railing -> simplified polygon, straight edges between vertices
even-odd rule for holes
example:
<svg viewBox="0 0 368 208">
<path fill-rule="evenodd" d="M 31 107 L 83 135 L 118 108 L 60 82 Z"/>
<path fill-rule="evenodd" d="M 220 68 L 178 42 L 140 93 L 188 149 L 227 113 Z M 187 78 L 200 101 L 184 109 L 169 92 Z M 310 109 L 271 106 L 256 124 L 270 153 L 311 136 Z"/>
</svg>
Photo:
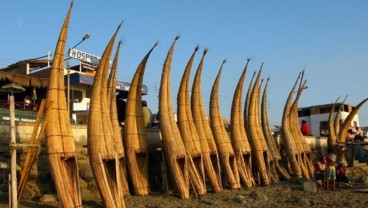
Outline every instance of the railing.
<svg viewBox="0 0 368 208">
<path fill-rule="evenodd" d="M 38 106 L 40 105 L 31 103 L 18 102 L 14 102 L 15 106 L 15 109 L 21 110 L 32 111 L 36 111 L 38 110 Z M 0 107 L 3 108 L 9 108 L 9 102 L 4 100 L 0 100 Z"/>
</svg>

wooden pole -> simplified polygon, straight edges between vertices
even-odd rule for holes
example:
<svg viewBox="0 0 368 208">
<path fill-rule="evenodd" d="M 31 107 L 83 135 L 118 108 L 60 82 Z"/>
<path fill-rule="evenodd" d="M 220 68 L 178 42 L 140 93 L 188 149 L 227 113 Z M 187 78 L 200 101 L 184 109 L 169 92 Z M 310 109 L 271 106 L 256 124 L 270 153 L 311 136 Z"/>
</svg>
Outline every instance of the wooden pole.
<svg viewBox="0 0 368 208">
<path fill-rule="evenodd" d="M 17 185 L 16 166 L 16 141 L 15 122 L 15 112 L 14 101 L 14 97 L 12 94 L 10 97 L 9 109 L 10 107 L 10 144 L 11 164 L 11 192 L 10 190 L 11 196 L 11 201 L 10 203 L 12 208 L 16 208 L 18 207 L 17 198 Z"/>
</svg>

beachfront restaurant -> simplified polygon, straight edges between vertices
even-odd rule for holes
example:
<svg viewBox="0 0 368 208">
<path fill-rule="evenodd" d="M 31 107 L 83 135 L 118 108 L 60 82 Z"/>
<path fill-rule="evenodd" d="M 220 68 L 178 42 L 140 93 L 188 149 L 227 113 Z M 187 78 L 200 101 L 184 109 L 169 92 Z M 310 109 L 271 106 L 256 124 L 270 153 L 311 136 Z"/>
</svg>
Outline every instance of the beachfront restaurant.
<svg viewBox="0 0 368 208">
<path fill-rule="evenodd" d="M 9 120 L 9 96 L 12 92 L 15 100 L 16 116 L 16 121 L 34 121 L 36 117 L 38 109 L 42 99 L 46 98 L 48 79 L 50 72 L 51 61 L 48 59 L 27 59 L 13 64 L 1 69 L 0 70 L 0 120 Z M 87 122 L 90 98 L 95 72 L 95 66 L 88 63 L 80 62 L 79 64 L 71 67 L 68 66 L 64 71 L 65 91 L 68 102 L 69 110 L 72 124 L 86 124 Z M 116 90 L 118 113 L 119 121 L 124 119 L 126 98 L 131 84 L 127 82 L 117 81 L 116 86 Z M 144 85 L 142 89 L 142 94 L 145 95 L 148 93 L 148 88 Z M 8 89 L 1 89 L 11 85 L 13 92 Z M 26 102 L 26 98 L 31 100 Z"/>
</svg>

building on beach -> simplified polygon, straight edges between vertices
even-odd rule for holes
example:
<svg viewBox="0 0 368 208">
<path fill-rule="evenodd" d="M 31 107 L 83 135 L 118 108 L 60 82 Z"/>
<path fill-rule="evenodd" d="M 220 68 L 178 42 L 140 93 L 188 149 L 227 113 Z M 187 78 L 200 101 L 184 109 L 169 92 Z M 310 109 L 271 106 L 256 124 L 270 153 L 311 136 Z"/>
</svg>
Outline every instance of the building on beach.
<svg viewBox="0 0 368 208">
<path fill-rule="evenodd" d="M 311 134 L 318 137 L 324 136 L 328 136 L 328 118 L 331 110 L 334 104 L 332 103 L 330 104 L 318 105 L 300 108 L 298 109 L 299 123 L 303 120 L 307 121 L 308 125 L 309 125 L 311 130 Z M 334 119 L 340 106 L 343 105 L 339 120 L 341 125 L 349 114 L 355 107 L 351 105 L 343 103 L 336 103 L 333 115 Z M 356 126 L 360 127 L 359 122 L 359 117 L 357 113 L 353 119 L 350 125 L 356 127 Z"/>
<path fill-rule="evenodd" d="M 19 61 L 4 68 L 0 69 L 0 87 L 9 83 L 14 83 L 23 87 L 26 91 L 14 94 L 15 99 L 16 109 L 21 110 L 17 114 L 19 120 L 24 120 L 22 114 L 28 114 L 25 118 L 29 121 L 32 121 L 27 110 L 36 111 L 42 99 L 46 98 L 46 94 L 51 64 L 52 60 L 49 59 L 51 58 L 43 59 L 36 58 Z M 74 53 L 75 57 L 71 53 L 71 57 L 79 60 L 79 65 L 69 66 L 69 61 L 66 61 L 64 72 L 66 97 L 67 97 L 71 121 L 72 123 L 79 124 L 86 124 L 87 122 L 90 98 L 93 81 L 94 81 L 95 69 L 99 63 L 95 61 L 100 57 L 89 55 L 89 57 L 96 57 L 93 59 L 88 59 L 82 58 L 77 55 L 85 52 L 78 51 Z M 119 121 L 124 120 L 125 110 L 125 103 L 130 87 L 130 83 L 116 80 L 116 90 L 118 113 Z M 37 99 L 33 100 L 32 107 L 26 109 L 23 101 L 26 96 L 32 97 L 36 91 L 37 95 Z M 6 108 L 8 101 L 8 93 L 0 93 L 0 108 Z M 142 94 L 147 96 L 148 89 L 145 84 L 142 89 Z M 5 121 L 6 119 L 6 115 L 1 115 Z"/>
</svg>

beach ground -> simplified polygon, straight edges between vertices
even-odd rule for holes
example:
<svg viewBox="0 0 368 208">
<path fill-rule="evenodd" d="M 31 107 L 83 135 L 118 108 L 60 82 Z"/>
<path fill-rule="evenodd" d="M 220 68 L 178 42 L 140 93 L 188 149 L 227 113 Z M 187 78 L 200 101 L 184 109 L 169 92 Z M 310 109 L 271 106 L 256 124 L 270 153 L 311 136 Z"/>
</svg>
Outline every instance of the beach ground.
<svg viewBox="0 0 368 208">
<path fill-rule="evenodd" d="M 362 183 L 352 183 L 352 187 L 343 185 L 337 185 L 336 190 L 327 190 L 323 187 L 317 184 L 317 188 L 316 192 L 307 192 L 303 190 L 302 180 L 295 180 L 293 181 L 281 181 L 268 186 L 256 186 L 251 190 L 243 188 L 239 190 L 233 190 L 225 189 L 220 193 L 210 193 L 199 199 L 192 193 L 191 198 L 186 200 L 180 199 L 174 192 L 168 195 L 158 192 L 152 192 L 149 196 L 141 197 L 135 196 L 125 197 L 125 203 L 126 207 L 143 208 L 152 208 L 175 207 L 187 208 L 202 207 L 366 207 L 368 203 L 368 187 Z M 28 207 L 51 208 L 60 206 L 59 202 L 45 203 L 40 203 L 38 199 L 19 202 L 21 207 Z M 96 199 L 83 202 L 83 207 L 103 207 L 101 200 Z M 2 196 L 1 200 L 0 207 L 8 207 L 7 196 Z"/>
</svg>

